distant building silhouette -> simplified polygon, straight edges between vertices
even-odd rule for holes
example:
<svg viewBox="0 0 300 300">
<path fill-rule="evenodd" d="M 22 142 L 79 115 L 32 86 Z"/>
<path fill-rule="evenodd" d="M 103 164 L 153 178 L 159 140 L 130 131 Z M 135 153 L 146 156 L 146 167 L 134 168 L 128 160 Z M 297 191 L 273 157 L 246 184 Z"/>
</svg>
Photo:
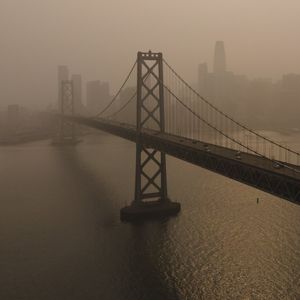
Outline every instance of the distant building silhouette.
<svg viewBox="0 0 300 300">
<path fill-rule="evenodd" d="M 213 72 L 209 73 L 207 64 L 205 63 L 198 65 L 198 89 L 200 93 L 204 96 L 209 98 L 212 103 L 213 103 L 221 109 L 224 109 L 224 107 L 227 107 L 234 111 L 234 105 L 231 100 L 232 88 L 233 83 L 234 85 L 234 77 L 233 73 L 227 71 L 226 60 L 225 47 L 223 41 L 217 41 L 215 45 L 214 51 Z"/>
<path fill-rule="evenodd" d="M 246 123 L 253 128 L 261 127 L 266 128 L 270 126 L 286 127 L 293 126 L 300 129 L 300 124 L 298 116 L 300 93 L 300 74 L 285 74 L 280 81 L 273 83 L 271 79 L 265 78 L 248 79 L 246 75 L 238 75 L 228 71 L 227 66 L 225 48 L 223 41 L 217 41 L 215 45 L 213 64 L 213 71 L 210 73 L 207 64 L 203 63 L 198 66 L 198 73 L 197 86 L 199 93 L 220 109 Z"/>
<path fill-rule="evenodd" d="M 71 79 L 73 82 L 73 90 L 74 106 L 75 112 L 76 114 L 80 114 L 83 110 L 82 95 L 82 78 L 80 74 L 74 74 Z"/>
<path fill-rule="evenodd" d="M 104 107 L 108 102 L 111 98 L 110 94 L 109 83 L 107 82 L 102 82 L 98 80 L 94 81 L 91 81 L 87 82 L 86 90 L 87 102 L 87 108 L 90 113 L 96 113 L 103 109 Z"/>
<path fill-rule="evenodd" d="M 69 71 L 67 66 L 63 65 L 59 66 L 58 67 L 58 72 L 57 76 L 58 82 L 58 108 L 59 110 L 61 106 L 62 88 L 62 81 L 64 80 L 68 80 L 69 78 Z"/>
<path fill-rule="evenodd" d="M 226 72 L 226 57 L 224 43 L 223 41 L 217 41 L 215 45 L 214 62 L 213 70 L 215 75 L 220 75 Z"/>
<path fill-rule="evenodd" d="M 228 103 L 229 89 L 228 91 L 229 85 L 230 75 L 231 74 L 227 73 L 226 66 L 226 59 L 224 43 L 223 41 L 217 41 L 215 45 L 214 60 L 213 72 L 214 74 L 214 82 L 213 99 L 215 100 L 215 104 L 222 108 L 223 108 L 230 103 Z"/>
<path fill-rule="evenodd" d="M 287 74 L 283 75 L 282 79 L 279 85 L 280 87 L 280 93 L 276 93 L 280 95 L 278 109 L 280 113 L 279 117 L 283 120 L 285 119 L 294 124 L 294 127 L 300 129 L 299 113 L 300 107 L 299 101 L 300 99 L 300 74 L 294 74 L 290 73 L 292 74 Z M 288 114 L 288 118 L 282 116 L 287 116 Z"/>
</svg>

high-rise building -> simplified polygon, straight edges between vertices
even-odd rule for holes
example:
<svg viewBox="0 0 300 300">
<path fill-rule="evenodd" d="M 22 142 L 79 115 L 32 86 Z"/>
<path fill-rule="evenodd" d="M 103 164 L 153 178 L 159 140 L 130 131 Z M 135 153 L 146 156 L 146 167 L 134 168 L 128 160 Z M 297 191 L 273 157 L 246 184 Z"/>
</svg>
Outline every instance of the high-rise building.
<svg viewBox="0 0 300 300">
<path fill-rule="evenodd" d="M 229 89 L 228 82 L 228 75 L 229 75 L 226 69 L 226 59 L 224 43 L 223 41 L 217 41 L 215 45 L 214 60 L 214 65 L 213 69 L 214 77 L 214 88 L 212 96 L 214 100 L 216 105 L 220 108 L 225 108 L 223 107 L 227 105 L 228 99 L 228 87 Z"/>
<path fill-rule="evenodd" d="M 226 86 L 228 79 L 229 73 L 227 72 L 226 61 L 225 49 L 223 41 L 217 41 L 215 45 L 214 56 L 213 68 L 213 72 L 209 72 L 207 64 L 203 63 L 198 66 L 198 89 L 199 93 L 205 96 L 210 98 L 212 102 L 213 102 L 217 105 L 221 105 L 225 98 L 227 93 Z"/>
<path fill-rule="evenodd" d="M 236 106 L 232 100 L 233 92 L 234 94 L 233 87 L 235 83 L 235 75 L 231 72 L 227 72 L 226 60 L 225 47 L 223 41 L 217 41 L 215 45 L 214 54 L 213 68 L 213 72 L 209 72 L 206 62 L 198 66 L 198 90 L 201 95 L 207 98 L 215 105 L 219 108 L 222 109 L 233 112 L 235 110 L 234 106 Z"/>
<path fill-rule="evenodd" d="M 221 74 L 226 72 L 226 59 L 224 43 L 223 41 L 217 41 L 215 45 L 214 61 L 214 65 L 213 70 L 215 75 Z"/>
<path fill-rule="evenodd" d="M 62 81 L 70 79 L 69 78 L 69 71 L 67 66 L 58 66 L 58 78 L 57 76 L 58 82 L 58 108 L 59 110 L 61 106 L 62 92 Z"/>
<path fill-rule="evenodd" d="M 225 47 L 223 41 L 216 41 L 213 60 L 213 71 L 208 71 L 206 63 L 198 65 L 198 89 L 199 93 L 224 112 L 239 120 L 246 121 L 249 126 L 255 128 L 267 128 L 272 124 L 279 127 L 292 126 L 296 128 L 300 128 L 300 124 L 298 115 L 299 107 L 300 83 L 300 74 L 285 74 L 280 82 L 273 83 L 269 78 L 258 78 L 250 80 L 244 75 L 238 75 L 227 70 Z M 285 115 L 289 116 L 288 121 L 282 120 Z"/>
<path fill-rule="evenodd" d="M 81 75 L 77 74 L 73 74 L 71 80 L 72 78 L 73 86 L 73 93 L 74 107 L 75 113 L 81 114 L 79 113 L 81 113 L 83 109 L 82 98 L 82 79 Z"/>
</svg>

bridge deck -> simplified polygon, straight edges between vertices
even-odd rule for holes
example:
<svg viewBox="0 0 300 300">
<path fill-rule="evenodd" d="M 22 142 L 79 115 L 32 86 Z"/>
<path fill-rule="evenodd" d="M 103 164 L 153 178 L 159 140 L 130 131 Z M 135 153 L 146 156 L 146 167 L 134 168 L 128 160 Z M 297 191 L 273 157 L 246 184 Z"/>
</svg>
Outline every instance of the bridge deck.
<svg viewBox="0 0 300 300">
<path fill-rule="evenodd" d="M 134 142 L 140 141 L 140 142 L 165 153 L 186 161 L 200 166 L 220 174 L 288 200 L 298 203 L 300 203 L 300 167 L 292 165 L 280 168 L 274 166 L 274 162 L 265 158 L 248 153 L 242 152 L 238 155 L 236 150 L 214 145 L 191 139 L 166 133 L 162 133 L 148 129 L 143 131 L 139 137 L 134 126 L 104 119 L 90 119 L 82 117 L 70 117 L 72 120 L 84 125 L 102 130 L 113 134 Z"/>
<path fill-rule="evenodd" d="M 259 167 L 264 170 L 290 177 L 296 179 L 300 180 L 300 168 L 299 166 L 284 164 L 289 166 L 289 168 L 283 166 L 284 163 L 281 165 L 276 164 L 270 160 L 247 152 L 239 151 L 224 147 L 195 140 L 188 138 L 161 133 L 157 134 L 157 136 L 170 141 L 183 145 L 187 148 L 197 149 L 199 151 L 204 151 L 228 159 L 232 159 L 236 161 L 239 161 L 250 166 Z M 294 171 L 298 169 L 298 172 Z M 240 153 L 238 156 L 238 152 Z"/>
</svg>

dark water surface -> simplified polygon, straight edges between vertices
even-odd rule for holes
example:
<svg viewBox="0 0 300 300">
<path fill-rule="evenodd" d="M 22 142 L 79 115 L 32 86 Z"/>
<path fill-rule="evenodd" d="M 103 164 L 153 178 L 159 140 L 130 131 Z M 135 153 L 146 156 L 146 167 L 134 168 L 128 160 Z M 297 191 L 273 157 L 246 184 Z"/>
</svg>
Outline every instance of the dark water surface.
<svg viewBox="0 0 300 300">
<path fill-rule="evenodd" d="M 172 199 L 182 203 L 182 212 L 178 217 L 167 220 L 148 222 L 140 225 L 122 224 L 119 220 L 119 209 L 132 200 L 134 188 L 135 148 L 133 144 L 111 136 L 86 136 L 83 142 L 76 147 L 56 148 L 49 145 L 49 141 L 32 143 L 21 146 L 0 147 L 0 299 L 60 300 L 91 299 L 117 300 L 154 299 L 300 299 L 300 207 L 173 158 L 168 157 L 168 172 L 169 194 Z M 261 203 L 255 203 L 258 196 Z"/>
</svg>

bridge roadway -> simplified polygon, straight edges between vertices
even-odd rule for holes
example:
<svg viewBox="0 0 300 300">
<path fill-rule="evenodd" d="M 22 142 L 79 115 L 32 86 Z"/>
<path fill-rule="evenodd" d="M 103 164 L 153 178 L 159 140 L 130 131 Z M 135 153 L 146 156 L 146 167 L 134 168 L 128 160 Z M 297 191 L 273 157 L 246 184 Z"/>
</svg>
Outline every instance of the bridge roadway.
<svg viewBox="0 0 300 300">
<path fill-rule="evenodd" d="M 300 205 L 300 167 L 292 165 L 288 167 L 274 168 L 274 162 L 268 159 L 248 153 L 242 152 L 238 156 L 237 151 L 223 147 L 205 143 L 195 140 L 167 133 L 163 133 L 149 129 L 143 129 L 142 133 L 138 136 L 135 126 L 105 119 L 94 119 L 78 116 L 70 117 L 68 119 L 83 125 L 101 130 L 134 142 L 141 142 L 147 146 L 166 153 L 167 154 L 225 176 L 279 197 L 291 201 Z"/>
</svg>

